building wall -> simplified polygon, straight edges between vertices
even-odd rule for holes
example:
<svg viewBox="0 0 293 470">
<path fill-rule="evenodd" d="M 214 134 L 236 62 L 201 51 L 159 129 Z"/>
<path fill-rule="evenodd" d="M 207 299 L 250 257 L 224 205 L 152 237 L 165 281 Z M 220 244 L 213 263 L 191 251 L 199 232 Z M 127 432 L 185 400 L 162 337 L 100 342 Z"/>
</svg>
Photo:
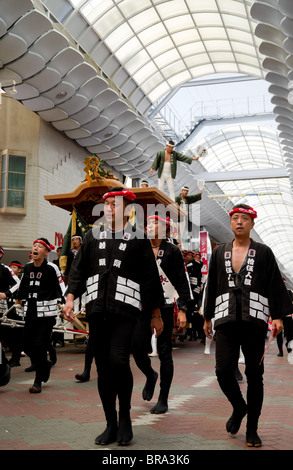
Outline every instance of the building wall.
<svg viewBox="0 0 293 470">
<path fill-rule="evenodd" d="M 22 262 L 27 262 L 32 243 L 37 237 L 47 237 L 51 243 L 55 245 L 55 233 L 66 234 L 71 215 L 66 211 L 52 205 L 44 199 L 44 195 L 50 195 L 71 192 L 85 179 L 84 166 L 84 158 L 90 154 L 72 140 L 58 131 L 49 123 L 43 120 L 36 114 L 28 109 L 23 105 L 10 97 L 2 96 L 2 101 L 0 113 L 0 150 L 8 149 L 18 151 L 27 156 L 26 214 L 0 213 L 0 244 L 5 250 L 3 261 L 6 265 L 15 258 Z M 54 258 L 54 253 L 50 256 Z"/>
</svg>

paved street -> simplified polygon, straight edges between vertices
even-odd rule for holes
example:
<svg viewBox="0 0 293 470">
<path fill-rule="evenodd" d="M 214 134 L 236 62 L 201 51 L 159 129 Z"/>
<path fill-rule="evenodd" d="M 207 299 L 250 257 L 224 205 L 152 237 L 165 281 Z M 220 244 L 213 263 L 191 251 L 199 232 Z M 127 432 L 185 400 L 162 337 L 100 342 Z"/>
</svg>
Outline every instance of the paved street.
<svg viewBox="0 0 293 470">
<path fill-rule="evenodd" d="M 118 451 L 119 455 L 126 455 L 130 451 L 179 451 L 183 454 L 197 450 L 244 450 L 248 452 L 261 452 L 265 450 L 293 450 L 293 365 L 288 364 L 286 352 L 283 358 L 277 357 L 277 344 L 273 342 L 265 358 L 265 399 L 259 429 L 259 433 L 263 443 L 263 447 L 256 449 L 247 448 L 245 442 L 245 418 L 236 437 L 230 437 L 225 430 L 225 423 L 231 412 L 230 406 L 218 387 L 214 372 L 214 355 L 203 355 L 204 347 L 199 341 L 175 342 L 173 353 L 175 365 L 175 374 L 170 398 L 168 414 L 156 415 L 148 413 L 158 395 L 158 384 L 153 399 L 150 403 L 142 400 L 141 394 L 144 383 L 144 378 L 131 359 L 134 379 L 132 414 L 134 437 L 132 443 L 127 447 L 121 447 L 114 443 L 105 448 L 94 444 L 94 439 L 104 428 L 104 416 L 99 400 L 96 385 L 96 373 L 93 365 L 91 380 L 85 383 L 77 383 L 74 377 L 83 370 L 84 356 L 84 347 L 68 344 L 64 347 L 57 347 L 58 361 L 52 369 L 50 381 L 43 386 L 42 394 L 30 394 L 28 390 L 33 381 L 34 373 L 28 373 L 23 370 L 30 364 L 28 358 L 22 358 L 20 367 L 13 368 L 11 380 L 7 386 L 0 388 L 0 450 L 75 450 Z M 159 371 L 159 362 L 156 356 L 152 361 L 155 369 Z M 242 390 L 246 389 L 245 379 L 241 384 Z M 240 363 L 240 370 L 244 374 L 244 366 Z"/>
</svg>

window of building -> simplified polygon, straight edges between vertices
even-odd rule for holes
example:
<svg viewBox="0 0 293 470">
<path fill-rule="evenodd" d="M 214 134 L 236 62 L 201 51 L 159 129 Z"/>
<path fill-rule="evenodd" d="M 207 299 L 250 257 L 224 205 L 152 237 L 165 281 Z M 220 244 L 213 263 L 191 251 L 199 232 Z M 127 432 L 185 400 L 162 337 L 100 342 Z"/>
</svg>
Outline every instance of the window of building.
<svg viewBox="0 0 293 470">
<path fill-rule="evenodd" d="M 0 208 L 1 212 L 23 212 L 26 206 L 26 156 L 17 154 L 19 153 L 8 150 L 2 151 L 1 160 L 1 174 L 0 197 Z"/>
</svg>

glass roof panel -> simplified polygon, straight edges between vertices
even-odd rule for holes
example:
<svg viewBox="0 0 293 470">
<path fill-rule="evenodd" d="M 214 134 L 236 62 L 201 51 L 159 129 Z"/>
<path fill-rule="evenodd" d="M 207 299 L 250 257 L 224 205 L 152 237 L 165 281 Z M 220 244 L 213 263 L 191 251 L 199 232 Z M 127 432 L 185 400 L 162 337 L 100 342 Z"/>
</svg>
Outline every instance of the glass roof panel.
<svg viewBox="0 0 293 470">
<path fill-rule="evenodd" d="M 146 47 L 149 43 L 151 43 L 165 36 L 166 34 L 166 29 L 161 23 L 157 23 L 142 31 L 138 33 L 138 37 L 142 42 Z"/>
<path fill-rule="evenodd" d="M 223 26 L 221 15 L 217 13 L 203 12 L 205 13 L 195 13 L 193 16 L 197 26 L 212 26 L 216 27 Z"/>
<path fill-rule="evenodd" d="M 152 68 L 152 73 L 154 73 L 157 69 L 152 62 L 149 61 L 149 56 L 147 52 L 143 49 L 138 52 L 132 57 L 131 57 L 127 63 L 127 66 L 129 70 L 133 76 L 143 67 L 145 66 L 150 68 L 151 66 Z"/>
<path fill-rule="evenodd" d="M 242 18 L 235 15 L 229 14 L 224 14 L 222 15 L 225 26 L 228 27 L 236 28 L 245 31 L 250 31 L 249 22 L 246 18 Z"/>
<path fill-rule="evenodd" d="M 188 9 L 186 4 L 184 0 L 178 0 L 174 1 L 164 2 L 162 3 L 157 5 L 157 10 L 163 20 L 171 17 L 175 17 L 188 13 Z"/>
<path fill-rule="evenodd" d="M 88 20 L 91 23 L 95 22 L 97 18 L 106 12 L 107 12 L 107 10 L 113 6 L 113 1 L 111 0 L 94 0 L 86 2 L 82 5 L 80 9 L 83 14 Z"/>
<path fill-rule="evenodd" d="M 125 42 L 132 38 L 133 34 L 133 31 L 127 23 L 124 23 L 120 26 L 108 36 L 108 44 L 111 49 L 111 50 L 115 51 L 119 47 L 120 43 L 120 38 L 123 37 Z"/>
<path fill-rule="evenodd" d="M 211 42 L 213 39 L 215 44 L 215 40 L 224 40 L 218 46 L 218 50 L 222 45 L 225 49 L 226 50 L 228 46 L 229 48 L 229 44 L 227 40 L 227 35 L 224 29 L 217 28 L 205 26 L 200 29 L 200 34 L 203 41 L 209 41 L 209 45 L 212 46 L 212 42 Z"/>
<path fill-rule="evenodd" d="M 189 15 L 183 15 L 176 17 L 167 19 L 164 23 L 170 34 L 174 33 L 172 32 L 180 31 L 180 30 L 193 28 L 195 27 L 194 22 L 191 16 Z"/>
<path fill-rule="evenodd" d="M 100 37 L 105 38 L 116 28 L 123 23 L 124 19 L 124 18 L 120 12 L 116 7 L 112 7 L 111 9 L 106 12 L 102 15 L 101 15 L 99 10 L 99 18 L 98 20 L 94 22 L 93 26 L 96 31 Z M 122 42 L 125 38 L 121 38 Z"/>
<path fill-rule="evenodd" d="M 155 63 L 158 67 L 160 69 L 163 67 L 173 63 L 174 61 L 179 59 L 181 57 L 175 49 L 171 49 L 155 57 L 154 61 Z"/>
<path fill-rule="evenodd" d="M 168 81 L 171 87 L 173 88 L 182 83 L 182 80 L 187 81 L 189 78 L 190 80 L 190 74 L 189 72 L 185 70 L 180 74 L 177 73 L 174 77 L 174 74 Z"/>
<path fill-rule="evenodd" d="M 206 0 L 203 2 L 199 2 L 195 3 L 194 0 L 186 0 L 186 4 L 187 4 L 190 11 L 193 12 L 199 12 L 203 11 L 205 12 L 214 11 L 218 11 L 218 9 L 217 4 L 215 0 Z"/>
<path fill-rule="evenodd" d="M 126 62 L 142 48 L 140 41 L 135 37 L 131 39 L 116 51 L 116 56 L 120 61 L 125 62 Z"/>
<path fill-rule="evenodd" d="M 194 47 L 194 42 L 198 43 L 200 39 L 198 32 L 193 28 L 191 29 L 177 32 L 173 32 L 171 37 L 177 45 L 178 47 L 184 44 L 188 45 L 189 46 Z M 201 49 L 204 50 L 204 46 L 201 41 L 200 43 L 201 45 Z"/>
<path fill-rule="evenodd" d="M 149 62 L 153 61 L 157 69 L 156 79 L 150 81 L 148 76 L 139 73 L 135 79 L 137 84 L 148 96 L 151 101 L 155 102 L 171 89 L 174 83 L 179 84 L 190 77 L 195 78 L 205 74 L 219 72 L 234 72 L 247 73 L 261 76 L 260 64 L 261 59 L 252 33 L 255 21 L 251 19 L 249 12 L 253 0 L 242 1 L 238 0 L 206 0 L 202 2 L 191 0 L 141 0 L 84 0 L 80 3 L 76 0 L 71 0 L 72 4 L 81 10 L 83 15 L 129 74 L 135 73 L 138 62 L 129 59 L 141 50 L 146 49 L 149 55 Z M 172 76 L 169 67 L 167 76 L 171 79 L 163 85 L 160 75 L 161 69 L 170 65 L 181 58 L 188 58 L 184 64 L 189 73 L 184 73 L 181 67 L 172 69 Z M 208 55 L 202 56 L 206 51 Z"/>
<path fill-rule="evenodd" d="M 156 11 L 155 12 L 153 8 L 150 8 L 138 14 L 134 16 L 133 16 L 129 19 L 129 23 L 135 32 L 137 33 L 142 30 L 144 30 L 153 25 L 160 22 L 160 18 Z"/>
<path fill-rule="evenodd" d="M 151 6 L 151 1 L 149 0 L 140 0 L 136 2 L 134 2 L 131 0 L 125 0 L 121 2 L 119 2 L 119 7 L 123 14 L 126 16 L 136 15 L 137 14 L 144 11 Z"/>
<path fill-rule="evenodd" d="M 154 42 L 148 46 L 146 48 L 150 55 L 155 58 L 157 56 L 162 56 L 167 51 L 169 51 L 174 54 L 172 55 L 178 58 L 179 54 L 174 47 L 173 41 L 167 36 L 165 36 L 165 37 Z"/>
<path fill-rule="evenodd" d="M 136 73 L 134 73 L 133 77 L 135 81 L 138 81 L 142 78 L 140 77 L 144 77 L 144 79 L 147 79 L 156 72 L 157 69 L 154 63 L 152 62 L 148 62 L 147 64 L 140 68 L 139 69 Z"/>
</svg>

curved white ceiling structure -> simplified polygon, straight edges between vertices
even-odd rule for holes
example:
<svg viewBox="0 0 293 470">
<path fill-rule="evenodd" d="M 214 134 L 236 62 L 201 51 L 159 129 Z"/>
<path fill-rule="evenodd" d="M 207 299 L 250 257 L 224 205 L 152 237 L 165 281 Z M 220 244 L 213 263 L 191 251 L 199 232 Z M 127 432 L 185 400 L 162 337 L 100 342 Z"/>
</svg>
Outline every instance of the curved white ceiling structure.
<svg viewBox="0 0 293 470">
<path fill-rule="evenodd" d="M 286 166 L 289 178 L 209 183 L 207 193 L 202 202 L 201 221 L 221 242 L 229 236 L 227 211 L 236 199 L 219 200 L 208 198 L 209 192 L 264 192 L 273 189 L 282 193 L 280 205 L 273 197 L 249 199 L 258 209 L 257 233 L 262 240 L 273 245 L 278 258 L 289 278 L 293 278 L 291 227 L 293 222 L 291 194 L 293 190 L 292 162 L 293 130 L 291 87 L 293 80 L 293 17 L 291 0 L 147 0 L 1 0 L 0 19 L 0 81 L 6 92 L 10 94 L 12 82 L 16 82 L 17 94 L 12 96 L 90 152 L 98 155 L 110 166 L 132 178 L 146 178 L 153 159 L 166 137 L 155 121 L 148 121 L 147 114 L 157 102 L 177 86 L 193 79 L 216 73 L 242 74 L 266 79 L 270 84 L 279 136 L 257 126 L 249 133 L 248 128 L 223 129 L 219 134 L 211 132 L 203 139 L 210 148 L 209 157 L 191 169 L 188 165 L 181 165 L 176 185 L 188 184 L 192 189 L 196 187 L 194 171 L 222 172 L 239 168 L 245 172 L 262 168 L 279 170 Z M 283 238 L 277 228 L 280 223 L 283 229 Z"/>
<path fill-rule="evenodd" d="M 278 124 L 279 135 L 290 178 L 291 185 L 293 189 L 292 169 L 293 147 L 293 119 L 292 115 L 293 107 L 293 3 L 289 0 L 266 1 L 256 0 L 251 10 L 251 14 L 259 23 L 256 28 L 255 34 L 261 39 L 260 52 L 266 57 L 263 63 L 263 67 L 267 72 L 265 78 L 271 85 L 269 90 L 273 96 L 272 101 L 275 106 L 274 110 Z"/>
</svg>

